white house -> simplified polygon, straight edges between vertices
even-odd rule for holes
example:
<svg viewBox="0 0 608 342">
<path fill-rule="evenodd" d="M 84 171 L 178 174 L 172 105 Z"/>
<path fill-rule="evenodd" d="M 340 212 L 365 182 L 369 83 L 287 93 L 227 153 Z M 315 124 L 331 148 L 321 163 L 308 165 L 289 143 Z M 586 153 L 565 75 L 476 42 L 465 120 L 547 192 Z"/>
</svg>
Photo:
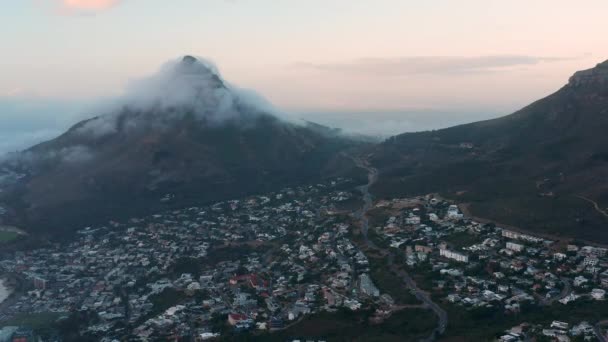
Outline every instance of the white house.
<svg viewBox="0 0 608 342">
<path fill-rule="evenodd" d="M 522 252 L 524 249 L 524 245 L 512 242 L 507 242 L 506 244 L 506 248 L 513 251 L 518 252 Z"/>
<path fill-rule="evenodd" d="M 606 291 L 602 289 L 593 289 L 591 292 L 591 297 L 595 300 L 604 300 L 606 293 Z"/>
<path fill-rule="evenodd" d="M 467 255 L 457 252 L 446 249 L 440 249 L 440 255 L 447 258 L 466 263 L 469 261 L 469 257 Z"/>
</svg>

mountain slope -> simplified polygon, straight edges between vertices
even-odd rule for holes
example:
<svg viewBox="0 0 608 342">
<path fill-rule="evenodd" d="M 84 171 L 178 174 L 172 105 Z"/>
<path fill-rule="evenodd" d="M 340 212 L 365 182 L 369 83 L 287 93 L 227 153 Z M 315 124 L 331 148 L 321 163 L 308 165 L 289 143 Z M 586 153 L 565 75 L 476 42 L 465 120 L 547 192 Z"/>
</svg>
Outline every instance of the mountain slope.
<svg viewBox="0 0 608 342">
<path fill-rule="evenodd" d="M 4 194 L 6 203 L 13 203 L 12 221 L 33 231 L 50 233 L 65 232 L 99 222 L 153 212 L 167 208 L 226 199 L 337 175 L 356 175 L 358 171 L 349 159 L 339 153 L 359 144 L 341 136 L 334 131 L 318 125 L 293 124 L 277 118 L 224 82 L 211 67 L 192 57 L 187 57 L 167 69 L 132 92 L 125 105 L 115 112 L 78 123 L 60 137 L 33 147 L 16 157 L 11 166 L 25 175 Z"/>
<path fill-rule="evenodd" d="M 372 162 L 381 169 L 381 180 L 374 189 L 379 196 L 422 193 L 439 191 L 460 201 L 469 203 L 473 214 L 505 223 L 549 233 L 572 235 L 582 238 L 608 242 L 608 222 L 600 209 L 608 207 L 608 97 L 608 60 L 592 69 L 579 72 L 572 76 L 568 84 L 554 94 L 536 102 L 509 116 L 435 131 L 399 135 L 388 140 L 375 150 Z M 598 202 L 599 212 L 588 200 Z"/>
</svg>

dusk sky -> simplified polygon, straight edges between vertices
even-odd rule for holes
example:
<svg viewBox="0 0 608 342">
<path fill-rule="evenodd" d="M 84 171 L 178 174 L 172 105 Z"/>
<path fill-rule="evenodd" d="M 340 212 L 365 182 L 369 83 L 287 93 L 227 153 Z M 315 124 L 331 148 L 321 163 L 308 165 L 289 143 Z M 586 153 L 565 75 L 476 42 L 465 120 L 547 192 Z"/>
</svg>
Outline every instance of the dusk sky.
<svg viewBox="0 0 608 342">
<path fill-rule="evenodd" d="M 130 81 L 152 73 L 167 60 L 186 54 L 202 56 L 215 62 L 226 80 L 243 87 L 254 89 L 279 108 L 290 111 L 371 113 L 384 112 L 438 111 L 457 119 L 465 113 L 507 114 L 560 88 L 574 71 L 589 68 L 608 58 L 607 27 L 608 0 L 589 0 L 582 3 L 568 0 L 461 0 L 410 1 L 405 0 L 96 0 L 4 0 L 0 11 L 2 54 L 0 66 L 0 103 L 8 101 L 56 101 L 80 103 L 119 95 Z M 35 120 L 36 113 L 27 117 Z"/>
</svg>

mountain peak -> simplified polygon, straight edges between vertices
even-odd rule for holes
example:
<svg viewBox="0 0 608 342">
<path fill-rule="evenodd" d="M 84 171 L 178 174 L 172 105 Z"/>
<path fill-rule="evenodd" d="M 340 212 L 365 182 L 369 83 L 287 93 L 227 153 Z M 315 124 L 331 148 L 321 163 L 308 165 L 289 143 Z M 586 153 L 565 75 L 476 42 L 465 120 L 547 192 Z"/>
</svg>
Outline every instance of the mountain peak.
<svg viewBox="0 0 608 342">
<path fill-rule="evenodd" d="M 198 58 L 197 60 L 195 57 L 188 55 L 187 55 L 182 58 L 182 63 L 187 64 L 192 64 L 198 62 Z"/>
<path fill-rule="evenodd" d="M 569 85 L 574 87 L 589 86 L 608 86 L 608 60 L 598 64 L 593 68 L 576 72 L 569 80 Z"/>
</svg>

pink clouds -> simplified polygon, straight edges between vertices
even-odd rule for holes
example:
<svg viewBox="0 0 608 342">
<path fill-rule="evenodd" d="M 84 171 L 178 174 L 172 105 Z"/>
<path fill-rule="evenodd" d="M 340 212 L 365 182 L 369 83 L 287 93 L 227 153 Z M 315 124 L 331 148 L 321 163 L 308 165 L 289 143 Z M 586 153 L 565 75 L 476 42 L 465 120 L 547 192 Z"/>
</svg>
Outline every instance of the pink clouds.
<svg viewBox="0 0 608 342">
<path fill-rule="evenodd" d="M 63 10 L 70 12 L 83 13 L 92 13 L 101 11 L 106 10 L 115 6 L 122 2 L 124 0 L 60 0 L 58 1 L 61 5 Z"/>
</svg>

